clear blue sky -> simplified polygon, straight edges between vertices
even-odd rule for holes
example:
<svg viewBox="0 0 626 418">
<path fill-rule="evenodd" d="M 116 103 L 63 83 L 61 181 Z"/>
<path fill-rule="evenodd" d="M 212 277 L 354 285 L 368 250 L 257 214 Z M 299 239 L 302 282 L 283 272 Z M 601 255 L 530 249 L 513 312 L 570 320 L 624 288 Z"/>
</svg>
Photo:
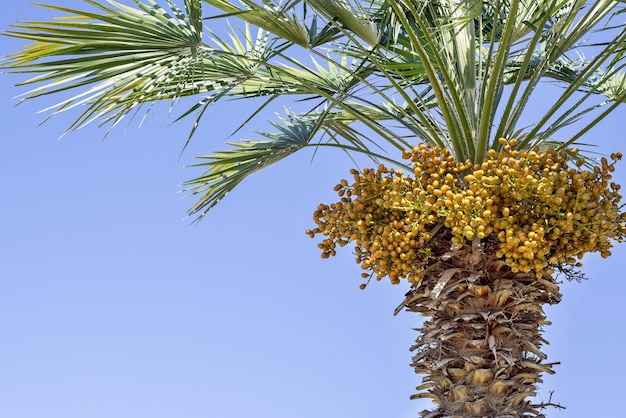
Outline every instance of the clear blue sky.
<svg viewBox="0 0 626 418">
<path fill-rule="evenodd" d="M 33 418 L 352 418 L 412 418 L 429 403 L 408 400 L 421 379 L 411 370 L 409 348 L 417 334 L 410 327 L 420 324 L 417 314 L 391 315 L 407 288 L 378 282 L 360 292 L 360 270 L 347 249 L 331 260 L 321 260 L 315 241 L 303 234 L 318 203 L 334 200 L 333 185 L 346 175 L 352 164 L 343 154 L 324 151 L 311 163 L 311 152 L 304 152 L 250 178 L 221 202 L 197 227 L 182 219 L 192 200 L 181 198 L 179 184 L 199 172 L 183 166 L 193 163 L 193 156 L 217 151 L 242 116 L 242 102 L 223 104 L 208 112 L 189 149 L 178 159 L 191 123 L 167 124 L 167 105 L 162 106 L 141 126 L 119 127 L 102 143 L 103 131 L 89 127 L 57 140 L 76 114 L 62 115 L 39 127 L 37 111 L 54 102 L 50 98 L 14 107 L 21 89 L 8 87 L 22 78 L 3 74 L 0 79 L 2 133 L 0 143 L 0 385 L 0 417 Z M 548 311 L 553 324 L 547 331 L 549 361 L 560 361 L 556 375 L 546 377 L 541 396 L 567 406 L 566 411 L 548 411 L 550 417 L 613 417 L 621 408 L 626 367 L 623 357 L 624 336 L 623 305 L 626 248 L 623 244 L 608 261 L 594 255 L 586 257 L 584 270 L 590 281 L 563 284 L 564 302 Z M 601 152 L 626 151 L 623 123 L 626 107 L 585 139 L 599 144 Z M 53 14 L 21 0 L 4 3 L 0 29 L 18 20 L 38 20 Z M 23 44 L 12 39 L 0 38 L 0 56 L 16 50 Z M 626 186 L 626 163 L 619 165 L 614 179 Z M 84 8 L 80 0 L 56 0 L 55 5 Z M 252 129 L 269 129 L 261 121 Z M 250 130 L 242 136 L 255 138 Z"/>
</svg>

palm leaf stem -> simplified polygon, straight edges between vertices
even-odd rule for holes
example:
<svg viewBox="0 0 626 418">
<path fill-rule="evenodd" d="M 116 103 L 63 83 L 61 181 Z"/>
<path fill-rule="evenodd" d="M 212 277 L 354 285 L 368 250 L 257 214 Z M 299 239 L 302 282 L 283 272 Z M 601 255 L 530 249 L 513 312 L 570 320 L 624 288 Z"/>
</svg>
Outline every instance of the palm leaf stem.
<svg viewBox="0 0 626 418">
<path fill-rule="evenodd" d="M 440 146 L 445 146 L 438 138 L 439 134 L 434 128 L 430 118 L 425 114 L 423 109 L 428 109 L 428 104 L 421 102 L 421 96 L 412 97 L 407 94 L 406 89 L 402 88 L 395 79 L 386 69 L 385 65 L 378 60 L 371 51 L 367 49 L 354 39 L 350 33 L 339 27 L 338 29 L 355 44 L 360 51 L 380 74 L 393 86 L 394 90 L 400 94 L 408 105 L 410 110 L 416 115 L 422 125 L 430 131 L 431 136 L 426 139 Z M 350 72 L 353 77 L 389 103 L 394 103 L 391 97 L 387 96 L 384 92 L 371 83 L 363 76 L 316 50 L 312 50 L 311 53 L 325 60 L 330 62 L 346 72 Z M 387 129 L 387 136 L 381 136 L 400 150 L 410 148 L 410 144 L 402 140 L 399 145 L 389 140 L 390 137 L 398 136 L 392 131 Z M 282 58 L 314 74 L 310 69 L 289 56 L 281 55 Z M 402 116 L 410 120 L 414 118 L 400 106 L 395 106 Z M 372 103 L 366 100 L 360 96 L 358 100 L 371 105 Z M 339 108 L 343 107 L 341 101 L 335 101 Z M 421 103 L 419 107 L 414 101 L 416 100 Z M 392 118 L 399 121 L 401 118 Z M 361 112 L 355 113 L 360 116 Z"/>
<path fill-rule="evenodd" d="M 333 106 L 344 110 L 356 120 L 362 123 L 400 150 L 405 150 L 408 146 L 404 141 L 397 142 L 391 138 L 401 139 L 398 134 L 389 129 L 382 126 L 378 123 L 369 119 L 360 112 L 353 109 L 344 99 L 343 93 L 335 97 L 335 92 L 331 93 L 324 90 L 302 77 L 298 77 L 296 74 L 290 73 L 287 67 L 283 67 L 273 64 L 265 63 L 269 68 L 278 72 L 282 72 L 291 78 L 297 80 L 300 84 L 304 86 L 312 93 L 327 100 Z M 290 57 L 283 55 L 281 57 L 291 63 L 299 67 L 312 75 L 317 75 L 310 68 Z M 368 102 L 361 98 L 357 98 L 361 101 Z"/>
<path fill-rule="evenodd" d="M 580 120 L 583 116 L 609 104 L 611 101 L 607 100 L 588 107 L 572 115 L 571 112 L 562 115 L 543 131 L 539 132 L 533 142 L 528 141 L 527 148 L 533 148 L 552 137 L 552 135 L 564 127 Z M 580 104 L 586 100 L 586 95 L 582 98 L 573 106 L 580 106 Z M 564 141 L 562 141 L 554 148 L 561 149 Z M 523 136 L 523 140 L 527 137 Z M 574 144 L 570 141 L 570 145 Z"/>
<path fill-rule="evenodd" d="M 577 102 L 570 106 L 555 120 L 554 120 L 546 130 L 537 133 L 535 141 L 540 143 L 544 138 L 548 138 L 554 133 L 564 127 L 578 120 L 584 115 L 602 107 L 610 103 L 615 99 L 619 105 L 620 99 L 615 98 L 606 100 L 584 109 L 574 114 L 573 113 L 587 101 L 592 96 L 597 95 L 597 91 L 593 88 L 589 88 L 580 98 Z M 616 75 L 626 64 L 625 64 L 602 77 L 598 83 L 600 85 Z M 529 143 L 525 139 L 522 143 Z"/>
<path fill-rule="evenodd" d="M 491 128 L 497 106 L 496 98 L 504 76 L 504 68 L 506 63 L 506 59 L 510 52 L 512 45 L 512 40 L 519 4 L 519 0 L 511 0 L 509 14 L 511 18 L 506 20 L 504 29 L 492 68 L 486 68 L 491 74 L 487 79 L 487 87 L 484 96 L 484 100 L 482 104 L 482 113 L 479 125 L 478 140 L 478 148 L 481 153 L 480 158 L 483 158 L 487 147 L 489 132 Z"/>
<path fill-rule="evenodd" d="M 471 86 L 465 85 L 457 78 L 452 76 L 451 71 L 459 70 L 456 66 L 454 60 L 450 60 L 447 54 L 434 54 L 440 74 L 444 81 L 444 85 L 449 87 L 445 90 L 448 94 L 444 96 L 447 100 L 448 96 L 453 100 L 450 107 L 451 115 L 455 116 L 453 125 L 456 132 L 464 149 L 464 154 L 461 158 L 467 157 L 473 161 L 476 159 L 476 149 L 474 143 L 474 133 L 469 124 L 470 118 L 467 113 L 468 110 L 464 104 L 461 96 L 458 91 L 467 88 L 471 90 Z M 424 20 L 419 16 L 414 16 L 422 31 L 425 39 L 430 48 L 436 51 L 440 49 L 440 44 L 434 40 L 431 34 L 433 30 L 432 26 L 428 26 Z M 458 42 L 449 40 L 454 48 Z M 473 44 L 471 49 L 474 54 L 475 48 Z M 444 60 L 444 56 L 449 59 Z M 462 56 L 466 54 L 459 54 Z"/>
<path fill-rule="evenodd" d="M 494 140 L 503 137 L 507 138 L 511 135 L 512 131 L 519 120 L 532 93 L 537 84 L 541 79 L 547 67 L 549 54 L 544 54 L 541 61 L 536 67 L 542 70 L 533 72 L 531 78 L 528 82 L 519 99 L 518 98 L 518 93 L 526 79 L 526 75 L 530 65 L 535 49 L 543 35 L 542 31 L 536 29 L 534 34 L 528 45 L 516 78 L 501 117 L 501 121 L 496 132 Z M 544 27 L 553 13 L 545 13 L 543 17 L 535 26 L 539 28 Z M 552 11 L 557 2 L 556 0 L 551 3 L 550 8 Z"/>
<path fill-rule="evenodd" d="M 354 37 L 351 33 L 339 25 L 332 14 L 329 14 L 327 9 L 321 8 L 318 12 L 332 21 L 336 25 L 338 30 L 360 51 L 375 68 L 391 85 L 394 89 L 405 101 L 412 112 L 416 115 L 420 122 L 430 133 L 430 137 L 422 138 L 443 147 L 444 145 L 439 139 L 439 133 L 435 130 L 430 118 L 424 113 L 422 109 L 428 109 L 427 103 L 420 102 L 420 96 L 416 94 L 414 99 L 407 94 L 406 89 L 402 88 L 391 74 L 387 70 L 384 64 L 377 59 L 370 48 L 366 48 L 359 42 Z M 376 94 L 385 100 L 390 104 L 395 102 L 382 91 L 362 77 L 353 72 L 354 77 L 372 90 Z M 400 107 L 396 106 L 400 113 L 409 120 L 413 119 L 413 116 Z M 312 53 L 326 60 L 331 59 L 325 56 L 318 51 L 312 49 Z M 335 61 L 331 61 L 340 68 L 346 71 L 351 70 Z M 410 147 L 410 144 L 405 143 L 400 147 L 395 145 L 398 149 L 403 150 Z M 417 99 L 421 106 L 413 102 Z"/>
<path fill-rule="evenodd" d="M 492 67 L 492 63 L 494 58 L 494 53 L 497 43 L 497 30 L 491 30 L 489 34 L 489 40 L 488 44 L 489 46 L 486 53 L 479 56 L 478 63 L 477 80 L 479 88 L 479 93 L 478 100 L 481 105 L 487 100 L 488 94 L 487 90 L 488 84 L 486 81 L 488 80 L 488 69 Z M 479 55 L 483 51 L 482 46 L 484 43 L 484 35 L 482 30 L 478 31 L 480 43 L 478 49 Z M 498 1 L 495 13 L 499 13 L 499 8 L 503 6 Z M 480 23 L 479 27 L 483 28 L 482 14 L 479 15 Z M 496 146 L 499 148 L 500 144 L 496 142 Z"/>
<path fill-rule="evenodd" d="M 562 107 L 568 99 L 586 85 L 591 77 L 600 67 L 607 60 L 616 52 L 624 48 L 623 46 L 626 42 L 626 27 L 615 39 L 613 43 L 603 50 L 579 72 L 575 78 L 565 89 L 550 109 L 544 113 L 542 117 L 534 126 L 527 136 L 527 141 L 535 137 L 542 128 Z M 568 113 L 574 110 L 569 108 Z M 593 91 L 593 86 L 591 86 L 591 91 Z"/>
<path fill-rule="evenodd" d="M 318 147 L 325 148 L 323 147 L 338 148 L 349 152 L 353 152 L 366 155 L 367 157 L 372 159 L 376 161 L 385 161 L 392 164 L 395 167 L 400 167 L 411 172 L 413 168 L 409 165 L 401 163 L 396 159 L 388 156 L 384 154 L 372 152 L 362 147 L 351 146 L 343 144 L 338 143 L 324 142 L 317 142 L 306 145 L 306 147 Z"/>
<path fill-rule="evenodd" d="M 456 158 L 463 159 L 467 154 L 464 142 L 460 135 L 459 123 L 458 119 L 454 118 L 452 108 L 447 95 L 445 87 L 437 75 L 435 67 L 415 31 L 408 31 L 408 36 L 415 51 L 422 61 L 423 66 L 437 99 L 441 113 L 449 130 L 449 139 L 452 145 Z M 426 25 L 420 17 L 420 13 L 412 3 L 402 1 L 403 5 L 409 10 L 422 32 L 426 32 Z M 413 27 L 397 2 L 389 2 L 389 3 L 401 24 L 406 28 Z M 426 42 L 437 52 L 438 46 L 427 34 L 421 33 L 427 40 Z M 441 59 L 435 53 L 435 60 L 441 64 Z M 442 68 L 439 68 L 440 71 L 446 71 Z"/>
<path fill-rule="evenodd" d="M 592 29 L 603 19 L 604 19 L 609 12 L 615 8 L 617 2 L 613 0 L 599 0 L 592 3 L 590 8 L 587 11 L 577 22 L 568 34 L 561 38 L 559 45 L 561 51 L 569 50 L 573 46 L 584 36 L 587 36 Z M 577 0 L 576 6 L 582 6 L 588 3 L 584 0 Z M 570 25 L 576 15 L 574 11 L 571 21 L 568 21 Z M 574 7 L 575 12 L 580 9 L 580 7 Z M 561 34 L 565 33 L 565 29 L 559 31 Z"/>
<path fill-rule="evenodd" d="M 571 138 L 564 142 L 560 145 L 559 149 L 565 149 L 572 144 L 576 143 L 576 141 L 590 130 L 610 114 L 620 105 L 626 100 L 626 92 L 624 92 L 603 112 L 591 121 L 591 122 L 581 129 L 577 130 L 576 134 L 574 134 Z"/>
</svg>

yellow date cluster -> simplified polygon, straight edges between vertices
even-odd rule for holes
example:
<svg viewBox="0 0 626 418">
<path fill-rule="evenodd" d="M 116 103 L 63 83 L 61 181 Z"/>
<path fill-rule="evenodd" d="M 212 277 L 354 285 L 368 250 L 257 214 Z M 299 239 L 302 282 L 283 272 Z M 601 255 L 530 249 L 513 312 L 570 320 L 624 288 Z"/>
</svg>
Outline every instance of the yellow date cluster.
<svg viewBox="0 0 626 418">
<path fill-rule="evenodd" d="M 489 150 L 486 159 L 480 164 L 456 161 L 448 150 L 421 144 L 402 156 L 413 163 L 413 176 L 406 176 L 400 171 L 381 166 L 376 169 L 352 170 L 353 184 L 343 179 L 335 188 L 341 198 L 337 203 L 319 205 L 314 214 L 315 228 L 306 232 L 312 237 L 318 234 L 325 236 L 319 246 L 324 258 L 335 255 L 336 247 L 354 241 L 357 261 L 366 272 L 363 277 L 389 278 L 395 285 L 402 277 L 415 281 L 426 264 L 435 244 L 431 235 L 444 228 L 451 233 L 451 245 L 461 246 L 467 242 L 492 240 L 495 244 L 496 256 L 502 259 L 515 271 L 540 273 L 551 265 L 580 264 L 578 260 L 587 252 L 600 252 L 603 257 L 608 257 L 614 241 L 622 241 L 626 235 L 626 213 L 620 213 L 620 186 L 610 181 L 615 162 L 621 158 L 621 153 L 612 154 L 610 162 L 604 157 L 597 166 L 585 169 L 585 160 L 576 157 L 576 149 L 569 154 L 552 150 L 514 150 L 516 141 L 501 139 L 501 151 Z"/>
</svg>

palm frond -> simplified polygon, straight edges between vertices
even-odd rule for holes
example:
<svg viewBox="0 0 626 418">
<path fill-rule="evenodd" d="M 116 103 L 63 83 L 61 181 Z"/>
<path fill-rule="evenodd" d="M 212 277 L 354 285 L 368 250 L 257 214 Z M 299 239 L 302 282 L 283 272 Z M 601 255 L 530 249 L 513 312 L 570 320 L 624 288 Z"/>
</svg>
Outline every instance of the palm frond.
<svg viewBox="0 0 626 418">
<path fill-rule="evenodd" d="M 307 4 L 311 6 L 321 15 L 325 17 L 340 27 L 342 31 L 353 34 L 359 39 L 363 41 L 371 48 L 377 45 L 380 39 L 380 34 L 376 25 L 371 19 L 370 15 L 362 6 L 360 2 L 347 0 L 307 0 Z"/>
<path fill-rule="evenodd" d="M 55 6 L 43 6 L 69 15 L 50 22 L 25 22 L 14 26 L 6 35 L 34 42 L 0 65 L 12 72 L 33 75 L 20 85 L 37 85 L 23 96 L 28 99 L 80 90 L 47 110 L 53 114 L 72 109 L 81 112 L 69 131 L 94 121 L 113 126 L 125 116 L 150 103 L 198 94 L 198 100 L 182 111 L 178 119 L 196 117 L 187 142 L 194 136 L 207 108 L 225 98 L 262 98 L 261 104 L 235 128 L 238 132 L 277 99 L 291 97 L 307 110 L 291 111 L 272 124 L 279 133 L 261 133 L 262 140 L 234 142 L 231 149 L 202 157 L 206 173 L 186 184 L 199 200 L 190 212 L 201 216 L 247 176 L 305 147 L 330 147 L 400 164 L 400 152 L 419 140 L 450 149 L 458 160 L 482 161 L 488 149 L 501 147 L 497 138 L 519 136 L 518 147 L 569 147 L 626 101 L 626 24 L 616 22 L 625 11 L 624 1 L 546 0 L 431 0 L 420 2 L 409 0 L 237 0 L 201 0 L 219 14 L 203 18 L 200 0 L 185 0 L 184 12 L 168 0 L 169 13 L 151 0 L 133 0 L 136 7 L 86 0 L 96 11 L 83 11 Z M 536 122 L 526 120 L 528 106 L 546 80 L 562 88 Z M 243 27 L 230 26 L 226 38 L 201 25 L 203 21 L 212 23 L 226 17 L 243 21 Z M 565 127 L 580 127 L 567 137 Z M 586 45 L 591 57 L 581 54 Z"/>
<path fill-rule="evenodd" d="M 297 5 L 298 1 L 294 2 L 288 2 L 286 6 L 283 6 L 270 0 L 265 0 L 262 5 L 258 4 L 251 0 L 239 0 L 243 7 L 240 7 L 227 0 L 201 0 L 204 2 L 226 13 L 217 17 L 223 18 L 231 16 L 236 17 L 248 23 L 272 33 L 278 37 L 299 46 L 307 48 L 316 42 L 312 40 L 320 35 L 315 32 L 311 32 L 295 15 L 290 13 L 291 9 Z"/>
<path fill-rule="evenodd" d="M 281 124 L 272 121 L 272 125 L 278 129 L 279 133 L 260 133 L 267 140 L 247 140 L 239 142 L 229 143 L 233 148 L 210 155 L 197 157 L 206 161 L 192 167 L 207 167 L 206 171 L 199 177 L 184 183 L 185 191 L 192 196 L 199 196 L 196 202 L 189 211 L 190 215 L 199 214 L 199 220 L 238 184 L 250 175 L 279 161 L 308 145 L 319 128 L 314 118 L 301 118 L 287 111 L 287 117 L 279 117 Z"/>
<path fill-rule="evenodd" d="M 280 123 L 270 122 L 278 131 L 274 133 L 258 132 L 265 140 L 247 140 L 226 143 L 233 147 L 210 155 L 197 157 L 205 161 L 191 167 L 203 167 L 207 170 L 197 178 L 184 182 L 185 192 L 190 196 L 195 197 L 196 201 L 188 212 L 188 216 L 196 216 L 196 220 L 200 219 L 240 183 L 249 176 L 262 169 L 266 168 L 306 147 L 331 147 L 354 153 L 361 153 L 376 161 L 383 160 L 398 164 L 396 159 L 385 154 L 385 150 L 380 148 L 378 153 L 373 150 L 379 146 L 373 140 L 371 144 L 362 131 L 354 129 L 350 126 L 354 121 L 352 117 L 354 113 L 334 112 L 328 108 L 320 112 L 309 112 L 305 114 L 298 114 L 286 109 L 286 116 L 278 116 Z M 393 116 L 383 108 L 376 109 L 355 105 L 356 110 L 373 119 L 388 120 Z M 312 142 L 316 136 L 320 136 L 320 141 Z M 322 140 L 325 135 L 329 140 Z"/>
<path fill-rule="evenodd" d="M 202 36 L 198 22 L 200 1 L 186 1 L 187 14 L 194 16 L 193 21 L 172 3 L 168 2 L 174 16 L 151 0 L 144 3 L 136 0 L 137 9 L 110 0 L 112 8 L 91 0 L 85 1 L 105 13 L 90 12 L 49 5 L 40 6 L 71 15 L 51 22 L 25 22 L 15 25 L 5 35 L 34 42 L 21 51 L 9 56 L 3 66 L 13 73 L 40 74 L 17 85 L 44 84 L 24 94 L 24 100 L 65 92 L 73 89 L 89 87 L 83 92 L 62 101 L 47 110 L 52 110 L 53 114 L 78 107 L 85 110 L 68 130 L 75 129 L 99 118 L 114 125 L 130 111 L 144 103 L 167 98 L 174 98 L 198 93 L 200 89 L 196 82 L 203 71 L 202 55 L 199 51 Z M 208 83 L 203 86 L 205 90 L 213 87 Z"/>
</svg>

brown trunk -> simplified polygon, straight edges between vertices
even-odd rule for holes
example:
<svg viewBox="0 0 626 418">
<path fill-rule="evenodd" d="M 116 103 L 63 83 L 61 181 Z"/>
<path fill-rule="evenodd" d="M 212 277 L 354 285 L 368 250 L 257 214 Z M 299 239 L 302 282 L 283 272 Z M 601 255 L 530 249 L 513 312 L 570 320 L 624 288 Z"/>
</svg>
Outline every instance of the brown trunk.
<svg viewBox="0 0 626 418">
<path fill-rule="evenodd" d="M 535 273 L 513 273 L 507 264 L 495 257 L 495 243 L 489 240 L 477 241 L 462 248 L 450 247 L 450 232 L 444 228 L 432 239 L 440 241 L 430 248 L 439 248 L 426 262 L 428 266 L 418 282 L 414 282 L 404 301 L 395 312 L 404 309 L 419 313 L 426 318 L 415 345 L 410 349 L 415 353 L 412 365 L 417 373 L 425 376 L 414 398 L 431 398 L 439 407 L 435 410 L 422 412 L 422 417 L 483 417 L 496 418 L 543 417 L 538 404 L 534 406 L 528 398 L 535 395 L 543 373 L 553 373 L 552 366 L 557 363 L 545 363 L 546 355 L 539 350 L 546 340 L 541 337 L 542 326 L 549 325 L 542 307 L 544 303 L 557 304 L 560 300 L 559 288 L 549 273 L 538 279 Z"/>
</svg>

